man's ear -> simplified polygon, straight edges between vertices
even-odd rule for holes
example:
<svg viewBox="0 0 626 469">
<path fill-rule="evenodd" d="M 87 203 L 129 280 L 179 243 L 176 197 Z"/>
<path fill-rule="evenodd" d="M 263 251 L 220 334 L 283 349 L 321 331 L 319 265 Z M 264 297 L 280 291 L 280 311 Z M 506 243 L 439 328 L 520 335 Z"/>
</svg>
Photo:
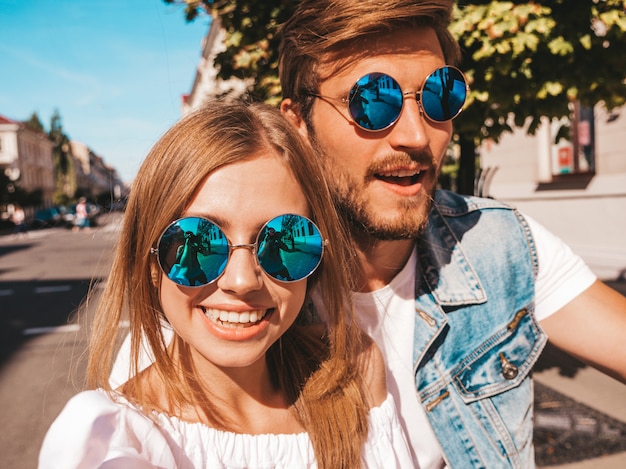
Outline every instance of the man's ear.
<svg viewBox="0 0 626 469">
<path fill-rule="evenodd" d="M 280 109 L 283 115 L 289 122 L 296 127 L 301 136 L 308 140 L 308 132 L 306 124 L 303 119 L 299 109 L 299 106 L 293 102 L 290 98 L 286 98 L 281 102 Z"/>
</svg>

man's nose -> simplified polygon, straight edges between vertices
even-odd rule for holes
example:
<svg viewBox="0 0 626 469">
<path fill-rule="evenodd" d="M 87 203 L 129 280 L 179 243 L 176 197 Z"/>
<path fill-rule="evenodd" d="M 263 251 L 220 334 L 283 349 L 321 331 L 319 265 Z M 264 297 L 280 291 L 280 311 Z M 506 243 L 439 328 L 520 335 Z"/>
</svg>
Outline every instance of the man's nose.
<svg viewBox="0 0 626 469">
<path fill-rule="evenodd" d="M 420 103 L 417 101 L 415 93 L 407 93 L 403 96 L 404 102 L 399 118 L 392 128 L 389 134 L 389 143 L 397 150 L 410 150 L 421 149 L 427 147 L 431 141 L 427 131 L 428 124 Z"/>
</svg>

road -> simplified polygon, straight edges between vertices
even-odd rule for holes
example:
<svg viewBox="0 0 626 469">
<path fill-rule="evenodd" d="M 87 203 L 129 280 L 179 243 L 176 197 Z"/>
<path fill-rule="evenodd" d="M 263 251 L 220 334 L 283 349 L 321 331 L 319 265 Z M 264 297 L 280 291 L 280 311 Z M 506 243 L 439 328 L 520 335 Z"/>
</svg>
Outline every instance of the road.
<svg viewBox="0 0 626 469">
<path fill-rule="evenodd" d="M 36 467 L 38 452 L 46 430 L 70 396 L 83 388 L 88 315 L 81 315 L 76 312 L 83 301 L 93 280 L 106 279 L 120 214 L 102 216 L 101 225 L 86 232 L 76 232 L 63 228 L 30 231 L 28 238 L 15 239 L 11 236 L 0 236 L 0 404 L 4 432 L 0 432 L 0 467 L 7 469 L 27 469 Z"/>
<path fill-rule="evenodd" d="M 4 432 L 0 433 L 1 469 L 26 469 L 36 467 L 38 452 L 46 430 L 69 398 L 84 387 L 85 355 L 91 308 L 84 308 L 81 314 L 76 313 L 94 280 L 99 281 L 94 288 L 105 282 L 121 214 L 108 214 L 102 217 L 100 225 L 89 232 L 73 232 L 63 228 L 33 231 L 28 238 L 14 239 L 10 236 L 0 236 L 0 406 Z M 542 356 L 535 370 L 535 448 L 539 467 L 570 469 L 620 469 L 626 467 L 626 387 L 567 356 L 549 348 Z"/>
</svg>

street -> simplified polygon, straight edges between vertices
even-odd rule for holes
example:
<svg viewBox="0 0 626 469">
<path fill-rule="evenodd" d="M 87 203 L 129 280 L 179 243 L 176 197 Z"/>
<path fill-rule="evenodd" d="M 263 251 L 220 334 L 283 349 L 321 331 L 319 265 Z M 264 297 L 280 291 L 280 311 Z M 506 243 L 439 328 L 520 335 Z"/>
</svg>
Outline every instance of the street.
<svg viewBox="0 0 626 469">
<path fill-rule="evenodd" d="M 0 437 L 1 467 L 5 469 L 35 468 L 39 449 L 48 427 L 70 397 L 84 387 L 85 356 L 91 309 L 86 307 L 83 313 L 77 313 L 91 285 L 98 291 L 98 281 L 105 281 L 121 214 L 113 213 L 102 216 L 99 225 L 88 232 L 75 232 L 62 228 L 32 231 L 27 238 L 15 239 L 9 235 L 0 237 L 0 403 L 4 430 Z M 535 442 L 537 461 L 540 467 L 579 469 L 614 469 L 626 467 L 626 387 L 567 356 L 549 347 L 537 365 L 535 373 Z"/>
<path fill-rule="evenodd" d="M 120 213 L 101 217 L 100 225 L 87 232 L 74 232 L 65 228 L 30 231 L 27 238 L 15 239 L 10 235 L 0 237 L 0 401 L 4 431 L 0 437 L 1 467 L 5 469 L 36 468 L 39 448 L 48 427 L 70 397 L 83 388 L 88 317 L 75 314 L 85 297 L 92 281 L 106 278 Z"/>
</svg>

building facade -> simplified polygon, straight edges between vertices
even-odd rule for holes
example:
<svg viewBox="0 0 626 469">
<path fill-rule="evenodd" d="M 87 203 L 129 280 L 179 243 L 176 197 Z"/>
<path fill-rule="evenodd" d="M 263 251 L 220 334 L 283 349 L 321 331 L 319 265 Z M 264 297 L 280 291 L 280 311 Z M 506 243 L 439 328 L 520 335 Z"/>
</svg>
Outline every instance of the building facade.
<svg viewBox="0 0 626 469">
<path fill-rule="evenodd" d="M 17 186 L 27 192 L 41 191 L 42 197 L 41 205 L 37 207 L 24 207 L 28 217 L 32 216 L 36 209 L 52 207 L 58 203 L 54 198 L 62 193 L 69 202 L 79 196 L 85 196 L 92 202 L 106 206 L 128 195 L 128 189 L 118 175 L 116 170 L 108 164 L 85 144 L 72 140 L 67 150 L 70 157 L 67 174 L 62 177 L 57 177 L 53 160 L 53 152 L 54 144 L 45 133 L 34 129 L 25 123 L 16 121 L 0 115 L 0 170 Z M 8 218 L 12 212 L 13 206 L 0 206 L 0 215 L 2 219 Z"/>
<path fill-rule="evenodd" d="M 90 200 L 104 202 L 102 199 L 108 197 L 112 201 L 117 200 L 126 195 L 127 190 L 114 168 L 106 164 L 103 158 L 99 156 L 85 144 L 79 141 L 71 140 L 70 144 L 73 161 L 76 192 L 89 198 Z"/>
<path fill-rule="evenodd" d="M 202 49 L 201 58 L 197 66 L 194 81 L 190 93 L 183 96 L 181 114 L 185 115 L 198 107 L 208 99 L 228 95 L 239 96 L 244 94 L 247 87 L 245 81 L 235 79 L 227 80 L 223 80 L 217 77 L 218 71 L 214 65 L 215 56 L 226 49 L 224 42 L 225 34 L 224 30 L 218 17 L 214 17 L 211 22 L 208 32 L 202 42 Z"/>
<path fill-rule="evenodd" d="M 15 121 L 0 115 L 0 169 L 23 190 L 30 192 L 41 190 L 43 205 L 47 207 L 52 205 L 52 200 L 55 189 L 52 149 L 54 145 L 45 133 L 36 130 L 24 123 Z"/>
</svg>

